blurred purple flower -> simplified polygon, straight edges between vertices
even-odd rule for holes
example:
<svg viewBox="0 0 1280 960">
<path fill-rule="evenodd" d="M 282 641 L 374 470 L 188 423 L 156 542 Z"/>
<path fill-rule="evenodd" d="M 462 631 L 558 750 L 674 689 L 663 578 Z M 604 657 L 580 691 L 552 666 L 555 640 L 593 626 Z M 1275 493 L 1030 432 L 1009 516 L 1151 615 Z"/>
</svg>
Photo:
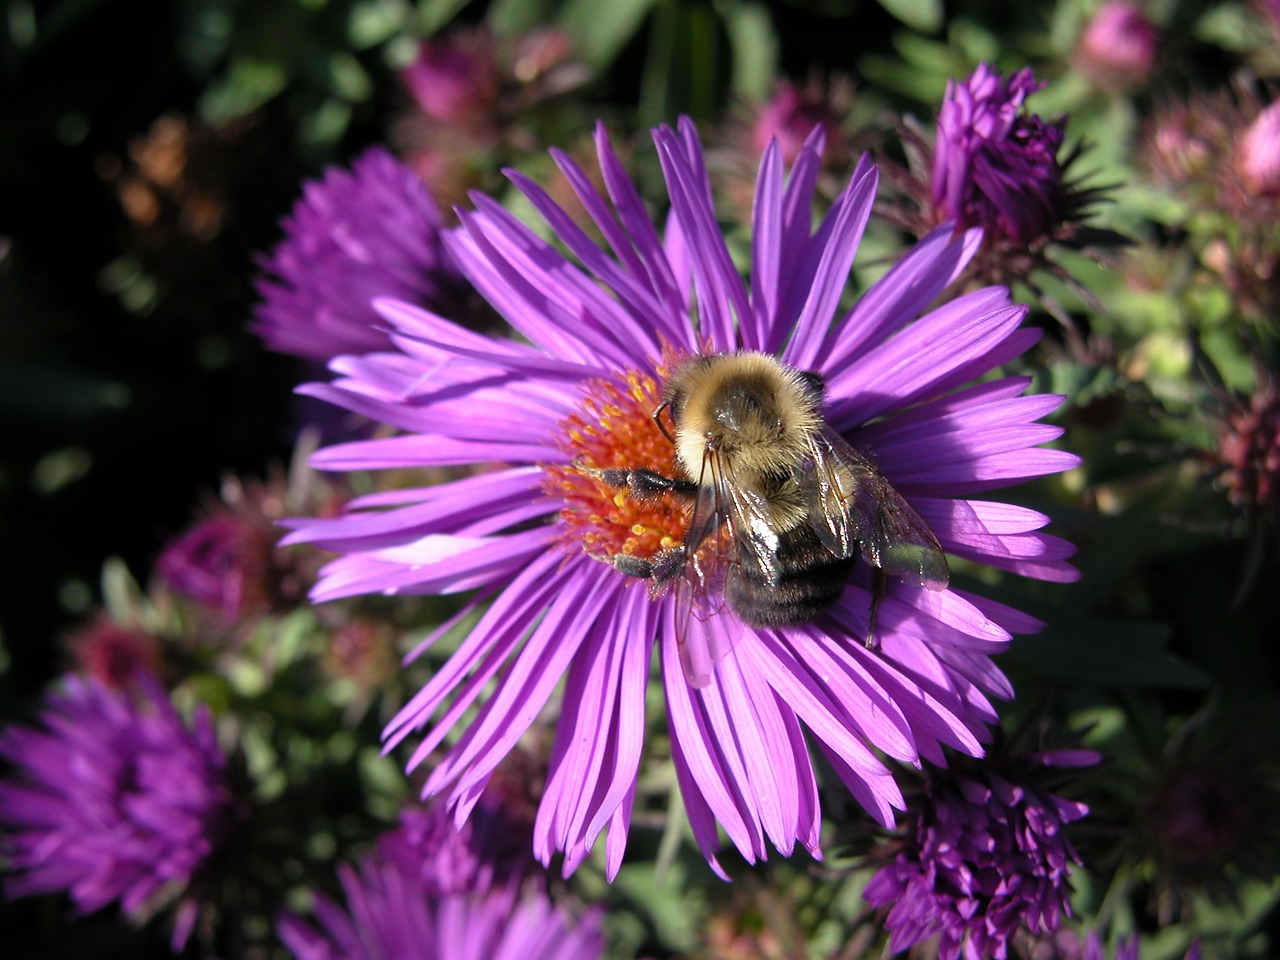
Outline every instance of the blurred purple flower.
<svg viewBox="0 0 1280 960">
<path fill-rule="evenodd" d="M 1065 834 L 1066 825 L 1088 814 L 1087 806 L 1054 795 L 1034 784 L 1028 770 L 1004 773 L 976 765 L 961 772 L 936 771 L 929 775 L 926 794 L 915 812 L 915 832 L 904 840 L 893 861 L 876 872 L 863 894 L 872 907 L 890 908 L 886 921 L 892 952 L 898 953 L 937 935 L 939 960 L 985 957 L 1005 958 L 1010 940 L 1021 930 L 1038 933 L 1056 930 L 1063 914 L 1070 916 L 1068 879 L 1072 864 L 1081 862 Z M 1100 759 L 1094 752 L 1077 750 L 1042 754 L 1034 759 L 1044 768 L 1091 765 Z"/>
<path fill-rule="evenodd" d="M 230 476 L 224 479 L 219 497 L 205 504 L 202 518 L 163 547 L 155 562 L 156 575 L 173 590 L 216 615 L 227 626 L 250 626 L 254 617 L 295 608 L 304 598 L 308 587 L 314 582 L 319 561 L 311 551 L 276 549 L 282 534 L 279 522 L 287 513 L 306 511 L 333 517 L 347 494 L 311 471 L 294 469 L 288 477 L 275 473 L 263 482 Z"/>
<path fill-rule="evenodd" d="M 317 893 L 314 926 L 292 914 L 284 914 L 276 927 L 281 939 L 298 960 L 580 960 L 597 960 L 604 952 L 600 913 L 594 910 L 573 920 L 540 890 L 527 890 L 522 897 L 518 883 L 470 892 L 440 895 L 422 884 L 420 877 L 402 872 L 397 865 L 368 856 L 355 868 L 339 867 L 339 877 L 346 899 L 346 908 Z"/>
<path fill-rule="evenodd" d="M 1106 89 L 1122 89 L 1145 80 L 1150 74 L 1155 63 L 1158 41 L 1156 29 L 1138 6 L 1125 0 L 1108 0 L 1099 7 L 1081 33 L 1075 53 L 1076 64 L 1094 82 Z"/>
<path fill-rule="evenodd" d="M 1237 143 L 1235 160 L 1238 173 L 1246 191 L 1256 197 L 1280 198 L 1280 101 L 1267 107 L 1248 125 Z"/>
<path fill-rule="evenodd" d="M 415 61 L 402 70 L 400 76 L 419 109 L 429 118 L 461 127 L 492 123 L 501 85 L 494 37 L 484 30 L 459 31 L 446 39 L 422 40 Z"/>
<path fill-rule="evenodd" d="M 447 312 L 464 301 L 462 280 L 441 244 L 442 217 L 435 202 L 417 175 L 383 148 L 374 147 L 353 162 L 350 171 L 331 167 L 322 179 L 308 182 L 292 212 L 283 222 L 285 237 L 261 263 L 265 275 L 256 284 L 262 300 L 256 311 L 254 328 L 272 350 L 323 362 L 343 353 L 361 353 L 389 347 L 390 340 L 370 302 L 378 296 L 395 297 Z"/>
<path fill-rule="evenodd" d="M 835 147 L 835 152 L 842 152 L 841 115 L 847 105 L 843 101 L 849 97 L 847 82 L 834 82 L 829 86 L 813 76 L 803 88 L 785 80 L 778 83 L 770 99 L 760 106 L 751 131 L 752 158 L 758 160 L 770 143 L 777 139 L 785 163 L 789 165 L 795 162 L 814 128 L 821 127 L 828 144 Z M 827 155 L 826 160 L 830 163 L 832 158 Z"/>
<path fill-rule="evenodd" d="M 1259 364 L 1254 392 L 1249 395 L 1226 395 L 1221 401 L 1223 409 L 1212 421 L 1217 437 L 1216 448 L 1207 458 L 1219 471 L 1215 485 L 1225 491 L 1229 500 L 1248 517 L 1275 522 L 1280 520 L 1280 381 Z"/>
<path fill-rule="evenodd" d="M 1091 930 L 1085 935 L 1066 926 L 1057 930 L 1032 937 L 1020 938 L 1016 946 L 1016 954 L 1026 960 L 1142 960 L 1141 941 L 1137 934 L 1116 937 L 1113 950 L 1108 948 L 1106 941 L 1098 929 Z M 1192 940 L 1181 960 L 1200 960 L 1199 940 Z M 1160 955 L 1168 955 L 1167 948 Z"/>
<path fill-rule="evenodd" d="M 1007 240 L 1023 246 L 1046 238 L 1066 213 L 1063 165 L 1057 159 L 1063 143 L 1065 120 L 1051 123 L 1023 110 L 1025 99 L 1043 86 L 1027 67 L 1002 80 L 999 73 L 982 63 L 965 83 L 949 82 L 937 123 L 931 191 L 935 222 L 952 221 L 960 228 L 983 227 L 990 243 Z"/>
<path fill-rule="evenodd" d="M 363 593 L 476 593 L 458 617 L 486 608 L 466 641 L 385 730 L 391 746 L 427 726 L 409 765 L 425 762 L 469 711 L 475 713 L 424 784 L 425 794 L 443 792 L 465 817 L 493 772 L 564 682 L 549 773 L 535 826 L 535 853 L 545 863 L 563 849 L 566 872 L 575 869 L 607 826 L 606 869 L 611 877 L 622 863 L 641 754 L 651 653 L 658 643 L 676 774 L 695 837 L 716 870 L 717 821 L 749 861 L 800 845 L 819 856 L 819 797 L 804 726 L 860 803 L 886 825 L 904 800 L 880 752 L 905 763 L 942 759 L 945 745 L 976 756 L 996 714 L 988 698 L 1011 696 L 1009 684 L 988 658 L 1036 621 L 1002 605 L 956 589 L 931 591 L 895 581 L 879 612 L 874 649 L 865 644 L 872 593 L 865 564 L 829 611 L 803 626 L 747 631 L 698 688 L 681 671 L 672 596 L 658 598 L 602 560 L 628 551 L 644 556 L 682 539 L 688 521 L 678 503 L 625 497 L 573 463 L 674 470 L 674 452 L 651 421 L 666 363 L 677 352 L 763 350 L 827 378 L 827 421 L 865 451 L 929 524 L 949 553 L 1023 575 L 1070 581 L 1069 544 L 1039 531 L 1048 519 L 1035 511 L 969 496 L 1074 466 L 1077 457 L 1038 447 L 1061 431 L 1035 422 L 1060 404 L 1059 396 L 1025 395 L 1027 377 L 979 378 L 1026 351 L 1038 338 L 1004 288 L 978 289 L 915 319 L 966 266 L 978 237 L 943 227 L 918 244 L 845 315 L 836 312 L 875 194 L 877 171 L 865 159 L 816 231 L 810 201 L 821 159 L 821 133 L 812 136 L 785 181 L 778 144 L 765 150 L 758 187 L 750 285 L 743 284 L 717 226 L 700 142 L 688 121 L 653 133 L 673 207 L 664 240 L 600 128 L 596 144 L 609 201 L 565 154 L 552 153 L 612 250 L 601 250 L 534 182 L 514 171 L 510 177 L 582 266 L 570 261 L 494 201 L 482 196 L 447 242 L 464 272 L 528 342 L 480 336 L 413 305 L 384 300 L 378 308 L 397 329 L 396 352 L 335 360 L 339 380 L 309 387 L 311 393 L 405 431 L 399 436 L 327 448 L 312 461 L 326 469 L 380 469 L 492 463 L 498 466 L 448 484 L 366 495 L 338 520 L 300 520 L 291 540 L 315 543 L 342 555 L 326 567 L 312 596 L 318 601 Z M 690 620 L 686 642 L 695 659 L 710 660 L 722 617 Z"/>
<path fill-rule="evenodd" d="M 223 514 L 202 520 L 164 547 L 156 561 L 156 573 L 173 589 L 192 600 L 217 612 L 230 624 L 239 620 L 252 604 L 253 585 L 268 564 L 275 539 L 270 539 L 264 544 L 232 516 Z"/>
<path fill-rule="evenodd" d="M 533 868 L 535 863 L 530 854 L 531 825 L 492 795 L 492 791 L 487 791 L 464 824 L 458 824 L 442 802 L 423 808 L 408 808 L 401 812 L 399 826 L 379 839 L 376 852 L 380 862 L 395 865 L 404 876 L 412 878 L 426 895 L 436 896 L 485 890 L 519 880 Z"/>
<path fill-rule="evenodd" d="M 588 81 L 591 70 L 575 58 L 573 41 L 568 33 L 556 28 L 541 28 L 517 35 L 498 35 L 485 26 L 457 29 L 421 42 L 416 60 L 401 71 L 401 79 L 412 102 L 394 121 L 390 135 L 397 151 L 424 182 L 434 197 L 448 208 L 466 203 L 469 191 L 493 184 L 504 159 L 525 155 L 540 138 L 538 131 L 558 109 L 552 101 Z"/>
<path fill-rule="evenodd" d="M 89 913 L 117 900 L 128 918 L 141 923 L 162 909 L 174 907 L 172 945 L 176 951 L 185 944 L 199 912 L 198 875 L 238 817 L 238 806 L 227 784 L 226 761 L 217 745 L 211 713 L 201 709 L 189 728 L 173 708 L 161 684 L 141 673 L 130 691 L 114 690 L 92 679 L 69 675 L 47 698 L 40 729 L 10 725 L 0 736 L 0 756 L 14 765 L 16 775 L 0 784 L 0 821 L 6 830 L 4 845 L 12 872 L 4 883 L 7 895 L 15 897 L 66 890 L 79 911 Z"/>
<path fill-rule="evenodd" d="M 66 646 L 79 672 L 87 674 L 109 687 L 128 688 L 139 671 L 155 674 L 161 673 L 164 656 L 164 642 L 160 637 L 141 628 L 117 623 L 106 610 L 99 610 L 88 623 L 66 636 Z"/>
</svg>

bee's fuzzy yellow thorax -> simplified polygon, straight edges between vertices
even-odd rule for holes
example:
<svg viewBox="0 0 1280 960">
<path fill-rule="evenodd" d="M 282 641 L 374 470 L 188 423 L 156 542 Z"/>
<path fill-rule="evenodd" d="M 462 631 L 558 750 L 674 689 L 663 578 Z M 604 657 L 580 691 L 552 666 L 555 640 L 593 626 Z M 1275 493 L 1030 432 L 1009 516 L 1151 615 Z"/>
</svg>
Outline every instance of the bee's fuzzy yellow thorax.
<svg viewBox="0 0 1280 960">
<path fill-rule="evenodd" d="M 739 476 L 777 472 L 796 460 L 804 441 L 821 424 L 821 399 L 809 381 L 768 354 L 750 352 L 695 357 L 677 368 L 671 375 L 664 395 L 677 428 L 676 440 L 680 462 L 692 480 L 699 481 L 705 455 L 711 453 L 731 460 Z"/>
</svg>

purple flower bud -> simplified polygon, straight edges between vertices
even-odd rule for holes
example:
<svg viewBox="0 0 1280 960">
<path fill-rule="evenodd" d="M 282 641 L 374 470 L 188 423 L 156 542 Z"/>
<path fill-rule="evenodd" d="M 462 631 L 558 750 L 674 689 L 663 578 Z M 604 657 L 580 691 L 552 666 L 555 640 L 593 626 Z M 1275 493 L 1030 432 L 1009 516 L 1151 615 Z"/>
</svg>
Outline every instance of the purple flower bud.
<svg viewBox="0 0 1280 960">
<path fill-rule="evenodd" d="M 918 810 L 913 834 L 908 836 L 893 861 L 876 873 L 863 894 L 874 907 L 890 907 L 886 922 L 892 951 L 898 953 L 937 935 L 939 960 L 979 957 L 1005 958 L 1010 940 L 1021 930 L 1038 933 L 1056 930 L 1063 915 L 1070 915 L 1068 876 L 1079 859 L 1064 832 L 1067 825 L 1088 813 L 1086 805 L 1055 796 L 1026 779 L 1013 780 L 984 767 L 969 774 L 935 773 Z"/>
<path fill-rule="evenodd" d="M 950 81 L 938 118 L 931 192 L 935 221 L 953 221 L 958 228 L 983 227 L 989 243 L 1005 239 L 1023 245 L 1044 239 L 1064 214 L 1063 170 L 1057 158 L 1063 143 L 1065 119 L 1051 123 L 1023 110 L 1025 99 L 1043 86 L 1027 68 L 1004 79 L 984 63 L 964 84 Z"/>
<path fill-rule="evenodd" d="M 160 638 L 139 628 L 116 623 L 105 611 L 100 611 L 91 622 L 67 636 L 66 645 L 79 671 L 87 674 L 109 687 L 128 688 L 139 670 L 151 673 L 159 672 L 162 658 L 162 642 Z"/>
</svg>

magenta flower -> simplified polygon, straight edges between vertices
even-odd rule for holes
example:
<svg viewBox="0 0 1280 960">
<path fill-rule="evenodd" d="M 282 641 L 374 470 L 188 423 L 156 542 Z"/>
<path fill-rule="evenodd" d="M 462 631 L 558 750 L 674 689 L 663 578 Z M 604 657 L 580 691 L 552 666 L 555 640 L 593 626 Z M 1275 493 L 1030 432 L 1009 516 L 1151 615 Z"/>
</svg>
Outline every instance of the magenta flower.
<svg viewBox="0 0 1280 960">
<path fill-rule="evenodd" d="M 935 221 L 954 221 L 959 227 L 983 227 L 990 241 L 1006 240 L 1023 245 L 1046 238 L 1068 211 L 1068 198 L 1058 154 L 1063 144 L 1065 121 L 1048 122 L 1023 110 L 1025 99 L 1043 86 L 1027 67 L 1002 80 L 998 73 L 983 63 L 965 83 L 949 82 L 937 123 L 931 192 Z"/>
<path fill-rule="evenodd" d="M 625 555 L 646 558 L 682 540 L 690 521 L 677 501 L 629 497 L 576 464 L 675 470 L 674 450 L 652 421 L 667 366 L 680 354 L 761 350 L 826 378 L 825 421 L 870 457 L 926 521 L 948 553 L 1023 575 L 1069 581 L 1069 544 L 1040 532 L 1045 515 L 974 495 L 1076 465 L 1072 455 L 1038 447 L 1061 432 L 1037 421 L 1061 403 L 1059 396 L 1024 395 L 1029 379 L 1009 376 L 973 382 L 1026 351 L 1038 338 L 1004 288 L 978 289 L 920 316 L 967 264 L 978 238 L 945 226 L 923 240 L 846 312 L 837 309 L 876 192 L 877 172 L 865 158 L 816 230 L 810 214 L 822 135 L 812 136 L 786 179 L 777 143 L 766 149 L 758 182 L 749 286 L 741 280 L 715 222 L 700 142 L 690 122 L 653 133 L 672 206 L 665 237 L 654 227 L 602 129 L 596 139 L 607 200 L 567 155 L 552 153 L 610 248 L 601 250 L 536 184 L 515 171 L 508 175 L 571 252 L 573 261 L 483 195 L 447 243 L 463 271 L 524 339 L 483 337 L 408 303 L 381 301 L 399 351 L 334 361 L 338 379 L 308 391 L 403 431 L 399 436 L 322 449 L 313 462 L 327 470 L 493 465 L 447 484 L 367 495 L 337 520 L 300 521 L 293 537 L 337 552 L 312 594 L 317 601 L 365 593 L 475 594 L 461 614 L 483 611 L 467 639 L 385 730 L 391 746 L 426 728 L 410 766 L 431 757 L 469 711 L 475 711 L 424 783 L 466 815 L 496 768 L 563 683 L 549 771 L 534 829 L 535 854 L 545 863 L 564 850 L 566 871 L 575 869 L 607 827 L 606 868 L 613 875 L 622 863 L 645 728 L 645 697 L 655 643 L 664 683 L 673 764 L 696 840 L 716 870 L 717 822 L 748 861 L 801 846 L 818 857 L 820 813 L 810 737 L 861 804 L 885 825 L 904 801 L 883 755 L 907 763 L 942 759 L 944 745 L 977 756 L 1009 683 L 988 659 L 1035 620 L 960 589 L 928 590 L 893 579 L 868 646 L 872 580 L 864 563 L 829 609 L 800 626 L 747 630 L 727 652 L 719 634 L 732 619 L 715 615 L 678 626 L 673 593 L 658 597 L 606 561 Z M 708 677 L 693 686 L 682 669 L 677 628 Z"/>
<path fill-rule="evenodd" d="M 1263 110 L 1248 126 L 1238 141 L 1235 160 L 1237 171 L 1247 192 L 1254 196 L 1274 199 L 1280 196 L 1280 103 L 1275 103 Z"/>
<path fill-rule="evenodd" d="M 384 323 L 369 304 L 378 296 L 391 296 L 446 311 L 461 303 L 463 282 L 441 245 L 441 215 L 429 192 L 415 174 L 383 148 L 372 148 L 356 160 L 349 171 L 331 167 L 322 179 L 305 184 L 302 197 L 282 224 L 286 236 L 262 262 L 265 275 L 257 284 L 262 303 L 256 308 L 254 328 L 272 350 L 324 362 L 342 353 L 362 353 L 390 346 Z"/>
<path fill-rule="evenodd" d="M 890 950 L 896 954 L 937 935 L 939 960 L 985 957 L 1005 958 L 1012 936 L 1024 929 L 1034 934 L 1056 930 L 1063 915 L 1070 915 L 1068 878 L 1072 865 L 1081 862 L 1065 835 L 1066 825 L 1088 814 L 1086 805 L 1058 797 L 1035 785 L 1026 770 L 1004 774 L 977 766 L 963 773 L 936 772 L 930 776 L 924 801 L 915 812 L 915 827 L 892 862 L 876 873 L 863 894 L 874 907 L 890 907 L 885 924 L 890 933 Z M 1046 767 L 1092 765 L 1100 758 L 1090 751 L 1062 751 L 1039 756 L 1038 763 Z"/>
<path fill-rule="evenodd" d="M 493 122 L 501 81 L 494 38 L 484 30 L 457 33 L 448 39 L 425 40 L 420 43 L 418 55 L 414 62 L 401 71 L 401 78 L 421 111 L 429 118 L 459 127 L 481 125 Z"/>
<path fill-rule="evenodd" d="M 1138 6 L 1125 0 L 1108 0 L 1099 7 L 1081 33 L 1075 53 L 1078 64 L 1094 82 L 1105 88 L 1118 89 L 1143 81 L 1149 76 L 1155 64 L 1158 42 L 1157 30 Z"/>
<path fill-rule="evenodd" d="M 115 690 L 87 677 L 68 676 L 46 700 L 41 729 L 11 726 L 0 735 L 0 756 L 15 766 L 15 776 L 0 784 L 0 822 L 6 830 L 4 845 L 12 872 L 4 883 L 7 895 L 15 897 L 66 891 L 79 911 L 87 913 L 117 901 L 128 918 L 140 923 L 162 909 L 174 908 L 172 946 L 179 951 L 190 934 L 199 909 L 197 876 L 233 825 L 239 810 L 227 783 L 226 762 L 216 742 L 212 716 L 202 709 L 188 728 L 172 706 L 164 689 L 151 677 L 139 673 L 131 691 Z"/>
<path fill-rule="evenodd" d="M 840 108 L 837 102 L 848 97 L 847 89 L 841 84 L 832 84 L 832 91 L 814 77 L 803 88 L 785 80 L 778 83 L 770 99 L 760 107 L 751 130 L 752 158 L 758 158 L 772 141 L 778 140 L 784 163 L 793 163 L 799 155 L 814 127 L 821 127 L 827 140 L 838 141 L 841 135 Z"/>
</svg>

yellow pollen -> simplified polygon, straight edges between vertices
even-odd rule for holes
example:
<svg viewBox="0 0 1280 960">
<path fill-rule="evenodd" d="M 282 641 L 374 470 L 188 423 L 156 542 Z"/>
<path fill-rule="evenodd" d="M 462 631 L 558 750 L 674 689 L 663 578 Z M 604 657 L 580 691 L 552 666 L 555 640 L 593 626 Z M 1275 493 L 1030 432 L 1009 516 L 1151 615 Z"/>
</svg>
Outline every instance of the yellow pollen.
<svg viewBox="0 0 1280 960">
<path fill-rule="evenodd" d="M 688 523 L 686 506 L 674 495 L 639 499 L 572 464 L 545 466 L 544 492 L 562 502 L 560 517 L 563 545 L 604 560 L 620 555 L 648 558 L 681 542 Z M 577 463 L 591 469 L 649 469 L 665 476 L 675 476 L 675 450 L 652 420 L 653 411 L 661 403 L 659 383 L 652 377 L 632 370 L 620 379 L 591 381 L 577 411 L 563 421 L 562 449 Z"/>
</svg>

